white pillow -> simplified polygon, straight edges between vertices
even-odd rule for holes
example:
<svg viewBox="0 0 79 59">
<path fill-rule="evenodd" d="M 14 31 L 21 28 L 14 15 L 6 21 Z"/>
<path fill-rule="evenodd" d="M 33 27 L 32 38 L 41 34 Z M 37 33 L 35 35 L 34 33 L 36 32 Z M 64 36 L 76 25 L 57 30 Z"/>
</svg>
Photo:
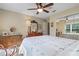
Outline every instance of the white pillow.
<svg viewBox="0 0 79 59">
<path fill-rule="evenodd" d="M 5 49 L 0 49 L 0 56 L 6 56 L 6 52 Z"/>
</svg>

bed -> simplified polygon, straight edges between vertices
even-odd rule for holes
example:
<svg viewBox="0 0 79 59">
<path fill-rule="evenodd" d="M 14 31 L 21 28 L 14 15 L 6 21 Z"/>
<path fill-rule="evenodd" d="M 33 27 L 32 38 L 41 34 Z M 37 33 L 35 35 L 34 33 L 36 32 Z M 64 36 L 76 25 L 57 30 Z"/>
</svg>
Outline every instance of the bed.
<svg viewBox="0 0 79 59">
<path fill-rule="evenodd" d="M 24 56 L 78 56 L 79 54 L 79 40 L 74 40 L 65 38 L 55 37 L 50 36 L 46 35 L 42 36 L 40 36 L 32 37 L 24 38 L 24 39 L 19 49 L 19 54 L 23 55 Z"/>
</svg>

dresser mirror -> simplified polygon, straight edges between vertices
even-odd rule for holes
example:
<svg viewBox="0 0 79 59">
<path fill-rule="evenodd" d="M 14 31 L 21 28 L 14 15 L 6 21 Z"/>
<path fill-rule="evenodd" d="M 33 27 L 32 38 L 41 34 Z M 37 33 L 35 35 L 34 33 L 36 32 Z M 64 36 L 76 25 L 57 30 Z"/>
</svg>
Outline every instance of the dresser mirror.
<svg viewBox="0 0 79 59">
<path fill-rule="evenodd" d="M 34 20 L 32 20 L 31 23 L 31 32 L 37 32 L 38 30 L 38 23 Z"/>
</svg>

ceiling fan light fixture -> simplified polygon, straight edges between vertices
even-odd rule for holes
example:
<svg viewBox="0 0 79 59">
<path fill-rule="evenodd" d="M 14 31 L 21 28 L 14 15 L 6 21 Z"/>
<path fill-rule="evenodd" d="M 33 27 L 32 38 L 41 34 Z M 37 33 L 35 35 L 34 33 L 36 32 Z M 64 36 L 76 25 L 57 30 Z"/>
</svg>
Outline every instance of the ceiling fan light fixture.
<svg viewBox="0 0 79 59">
<path fill-rule="evenodd" d="M 66 17 L 66 22 L 68 22 L 68 17 Z"/>
<path fill-rule="evenodd" d="M 41 9 L 37 9 L 38 12 L 42 12 L 44 10 L 40 8 Z"/>
<path fill-rule="evenodd" d="M 36 3 L 37 8 L 36 6 L 36 8 L 31 8 L 27 10 L 36 10 L 38 12 L 35 14 L 38 14 L 42 12 L 50 13 L 49 12 L 49 11 L 44 8 L 47 8 L 53 5 L 53 3 L 51 3 L 44 5 L 41 3 Z"/>
</svg>

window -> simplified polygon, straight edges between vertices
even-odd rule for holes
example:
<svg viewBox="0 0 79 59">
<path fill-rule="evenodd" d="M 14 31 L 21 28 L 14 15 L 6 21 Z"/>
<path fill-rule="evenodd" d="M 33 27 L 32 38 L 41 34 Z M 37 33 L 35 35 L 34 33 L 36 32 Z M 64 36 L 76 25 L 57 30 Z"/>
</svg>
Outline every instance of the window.
<svg viewBox="0 0 79 59">
<path fill-rule="evenodd" d="M 70 31 L 70 24 L 67 24 L 66 27 L 66 32 L 69 33 Z"/>
<path fill-rule="evenodd" d="M 72 24 L 72 32 L 79 33 L 79 23 L 75 24 Z"/>
<path fill-rule="evenodd" d="M 65 32 L 68 33 L 79 33 L 79 23 L 75 23 L 71 24 L 66 24 Z"/>
</svg>

